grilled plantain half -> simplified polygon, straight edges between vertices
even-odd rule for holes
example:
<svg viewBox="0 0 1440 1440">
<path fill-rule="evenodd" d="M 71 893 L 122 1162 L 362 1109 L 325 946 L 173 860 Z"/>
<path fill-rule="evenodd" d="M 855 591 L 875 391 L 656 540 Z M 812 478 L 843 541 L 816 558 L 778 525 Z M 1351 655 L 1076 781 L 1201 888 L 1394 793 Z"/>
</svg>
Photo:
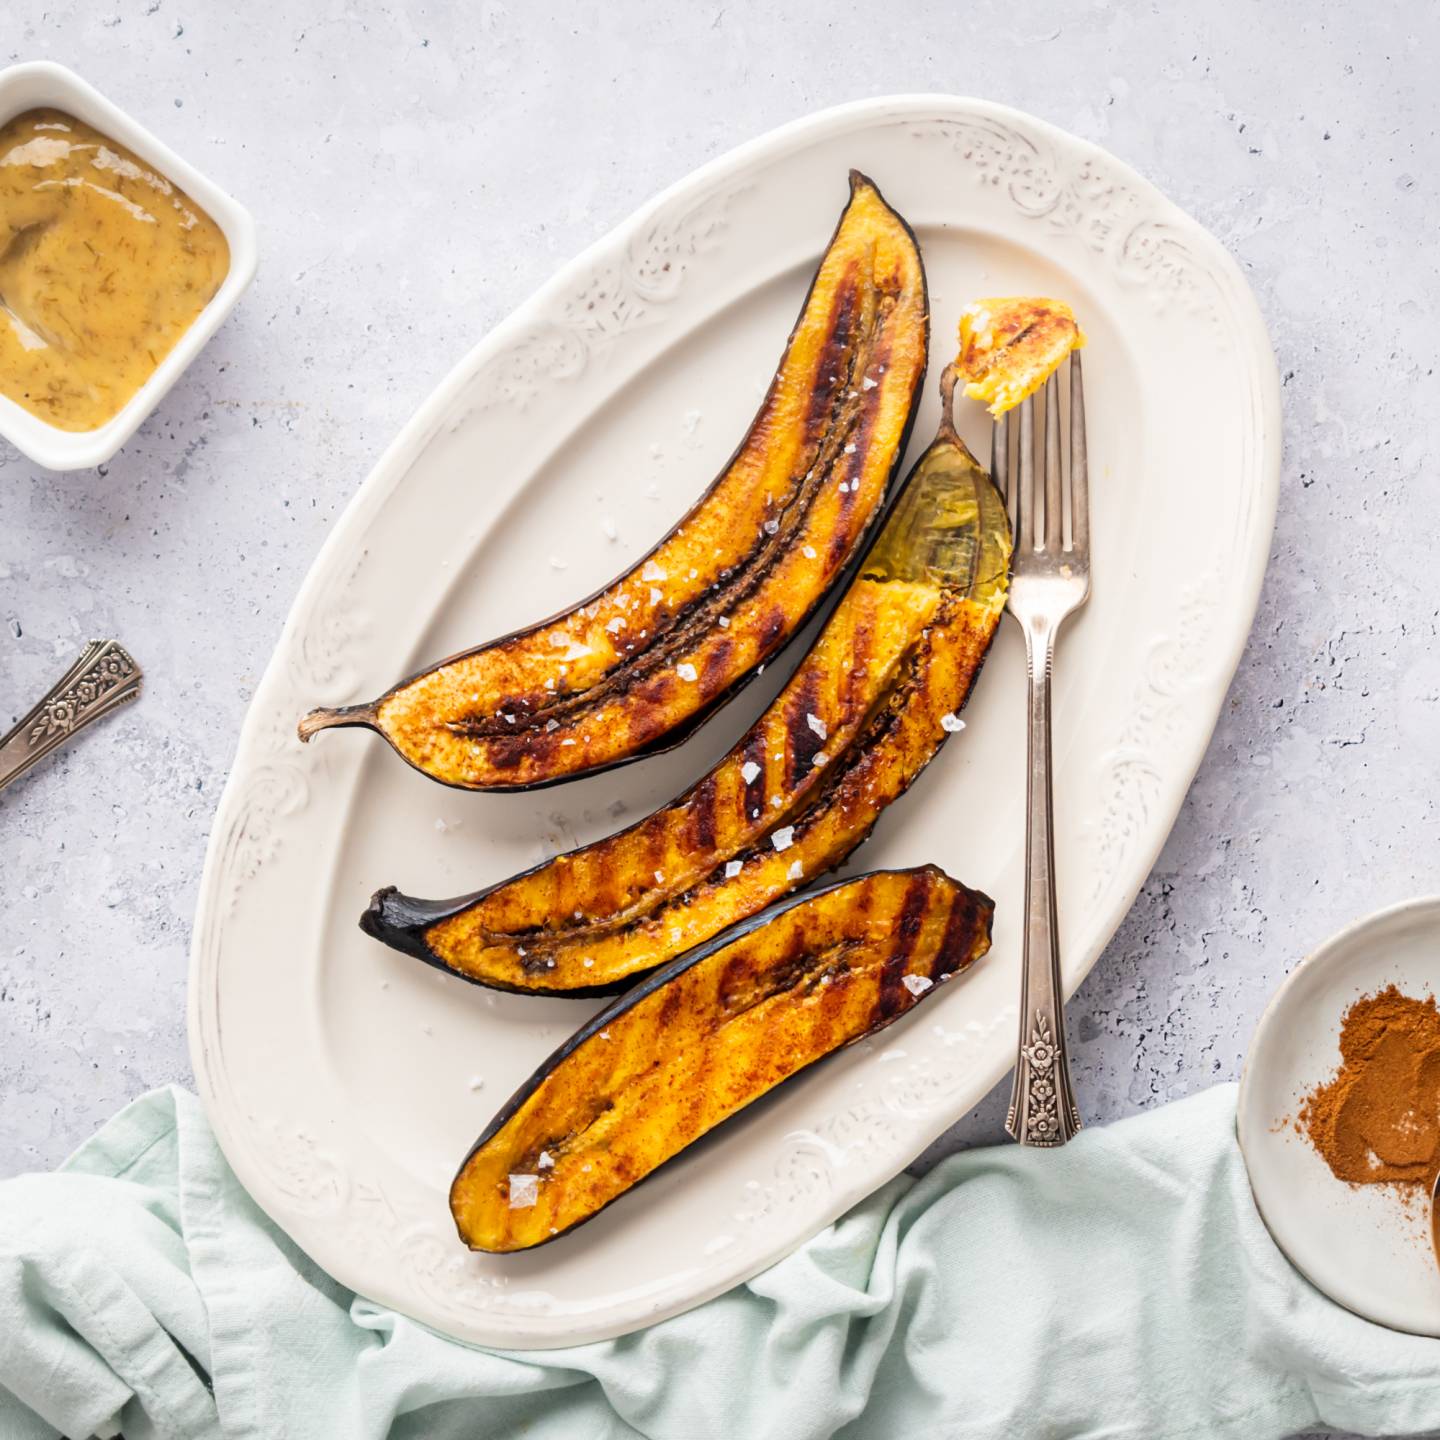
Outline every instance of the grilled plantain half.
<svg viewBox="0 0 1440 1440">
<path fill-rule="evenodd" d="M 732 460 L 687 515 L 628 572 L 563 614 L 444 660 L 367 704 L 313 711 L 298 726 L 302 740 L 336 725 L 375 729 L 413 766 L 447 785 L 479 790 L 516 790 L 561 782 L 676 745 L 798 631 L 842 573 L 881 509 L 908 439 L 927 363 L 928 315 L 924 270 L 914 235 L 869 179 L 852 171 L 850 196 L 762 406 Z"/>
<path fill-rule="evenodd" d="M 993 902 L 929 866 L 913 870 L 878 872 L 787 902 L 677 959 L 592 1018 L 554 1053 L 497 1114 L 466 1158 L 452 1184 L 449 1203 L 461 1237 L 475 1251 L 512 1252 L 543 1244 L 589 1219 L 692 1142 L 811 1063 L 892 1023 L 989 950 Z"/>
<path fill-rule="evenodd" d="M 623 831 L 554 859 L 486 890 L 451 901 L 416 900 L 390 887 L 377 893 L 359 923 L 383 942 L 477 983 L 525 993 L 582 995 L 613 992 L 839 865 L 869 834 L 885 807 L 905 791 L 953 731 L 999 624 L 1007 593 L 1011 535 L 1000 495 L 953 429 L 949 414 L 958 371 L 952 365 L 942 383 L 945 419 L 827 625 L 776 700 L 710 773 L 679 798 Z"/>
</svg>

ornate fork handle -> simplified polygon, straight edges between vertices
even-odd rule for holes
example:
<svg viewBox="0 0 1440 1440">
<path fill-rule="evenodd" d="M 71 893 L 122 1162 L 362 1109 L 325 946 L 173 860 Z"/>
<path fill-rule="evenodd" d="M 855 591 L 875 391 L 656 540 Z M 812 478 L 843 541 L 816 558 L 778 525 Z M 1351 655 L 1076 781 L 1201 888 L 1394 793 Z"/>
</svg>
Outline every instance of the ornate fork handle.
<svg viewBox="0 0 1440 1440">
<path fill-rule="evenodd" d="M 1033 619 L 1024 626 L 1029 678 L 1026 876 L 1019 1052 L 1006 1128 L 1022 1144 L 1051 1147 L 1065 1143 L 1082 1127 L 1071 1084 L 1063 1018 L 1063 992 L 1060 968 L 1054 862 L 1051 769 L 1051 676 L 1056 627 L 1047 621 Z"/>
<path fill-rule="evenodd" d="M 0 742 L 0 791 L 89 724 L 140 695 L 142 670 L 125 649 L 112 640 L 92 640 L 80 657 L 28 714 Z"/>
</svg>

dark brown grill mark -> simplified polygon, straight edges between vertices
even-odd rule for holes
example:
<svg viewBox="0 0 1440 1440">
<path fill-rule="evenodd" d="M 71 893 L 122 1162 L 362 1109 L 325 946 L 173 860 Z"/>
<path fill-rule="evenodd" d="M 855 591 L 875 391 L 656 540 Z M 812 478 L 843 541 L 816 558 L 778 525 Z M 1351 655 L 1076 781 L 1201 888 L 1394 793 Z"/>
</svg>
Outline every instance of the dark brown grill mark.
<svg viewBox="0 0 1440 1440">
<path fill-rule="evenodd" d="M 813 758 L 826 744 L 811 727 L 808 717 L 816 712 L 819 677 L 813 670 L 801 673 L 800 682 L 787 702 L 784 717 L 786 744 L 784 767 L 784 784 L 787 790 L 792 790 L 813 771 Z"/>
<path fill-rule="evenodd" d="M 717 989 L 721 1005 L 727 1012 L 732 1010 L 740 996 L 749 990 L 753 981 L 753 968 L 748 954 L 742 949 L 727 960 L 722 971 Z"/>
<path fill-rule="evenodd" d="M 657 1015 L 655 1023 L 658 1029 L 663 1030 L 680 1017 L 685 999 L 683 987 L 678 984 L 668 987 Z"/>
<path fill-rule="evenodd" d="M 703 658 L 699 679 L 703 694 L 707 700 L 722 691 L 729 682 L 727 671 L 734 648 L 734 642 L 728 634 L 713 643 Z"/>
<path fill-rule="evenodd" d="M 862 401 L 855 425 L 851 432 L 851 441 L 856 447 L 852 454 L 841 457 L 841 463 L 837 468 L 838 480 L 847 487 L 839 493 L 840 507 L 845 517 L 844 522 L 836 526 L 829 542 L 826 564 L 837 569 L 846 562 L 850 549 L 849 537 L 855 532 L 851 514 L 859 504 L 861 484 L 868 452 L 879 415 L 879 401 L 882 391 L 878 388 L 869 392 Z"/>
<path fill-rule="evenodd" d="M 767 656 L 775 647 L 785 630 L 788 618 L 785 610 L 779 606 L 774 606 L 766 613 L 759 623 L 758 631 L 760 643 L 760 653 Z"/>
<path fill-rule="evenodd" d="M 652 880 L 658 894 L 663 897 L 669 893 L 665 889 L 664 868 L 668 850 L 666 831 L 661 827 L 648 827 L 645 831 L 645 864 L 647 872 L 642 883 L 642 890 L 650 892 Z"/>
<path fill-rule="evenodd" d="M 914 947 L 931 887 L 927 877 L 917 876 L 910 880 L 895 928 L 896 944 L 884 962 L 876 1004 L 872 1010 L 871 1028 L 888 1021 L 905 1008 L 911 997 L 903 982 L 910 954 Z"/>
<path fill-rule="evenodd" d="M 747 739 L 742 760 L 759 768 L 754 778 L 744 782 L 745 819 L 750 821 L 757 811 L 763 816 L 768 802 L 766 792 L 766 744 L 763 732 L 759 728 Z"/>
<path fill-rule="evenodd" d="M 951 902 L 951 907 L 942 941 L 933 958 L 929 977 L 936 982 L 946 975 L 956 973 L 967 965 L 974 953 L 976 942 L 986 927 L 992 910 L 978 894 L 962 890 Z"/>
<path fill-rule="evenodd" d="M 688 805 L 691 847 L 698 852 L 707 852 L 714 848 L 716 834 L 715 825 L 716 811 L 717 777 L 713 771 L 698 784 Z"/>
<path fill-rule="evenodd" d="M 508 770 L 518 768 L 532 753 L 532 737 L 529 731 L 518 733 L 512 731 L 502 735 L 492 735 L 488 740 L 487 755 L 490 765 L 499 770 Z"/>
<path fill-rule="evenodd" d="M 874 646 L 875 631 L 870 617 L 862 611 L 862 617 L 852 632 L 848 666 L 840 681 L 840 698 L 844 713 L 848 716 L 853 713 L 856 702 L 856 692 L 865 683 L 868 673 L 869 662 Z"/>
<path fill-rule="evenodd" d="M 855 941 L 843 937 L 820 943 L 823 938 L 812 935 L 802 915 L 790 919 L 778 919 L 776 926 L 792 926 L 783 936 L 783 947 L 767 962 L 763 948 L 758 958 L 747 949 L 727 962 L 722 974 L 718 992 L 728 1020 L 732 1019 L 757 1005 L 792 991 L 803 994 L 812 990 L 824 972 L 846 966 L 848 957 L 856 948 Z M 845 925 L 847 918 L 842 916 L 835 929 Z"/>
<path fill-rule="evenodd" d="M 831 423 L 836 396 L 842 395 L 849 381 L 854 357 L 850 354 L 858 299 L 856 266 L 852 261 L 839 285 L 828 323 L 826 341 L 818 359 L 815 381 L 812 386 L 805 422 L 807 442 L 813 447 Z"/>
</svg>

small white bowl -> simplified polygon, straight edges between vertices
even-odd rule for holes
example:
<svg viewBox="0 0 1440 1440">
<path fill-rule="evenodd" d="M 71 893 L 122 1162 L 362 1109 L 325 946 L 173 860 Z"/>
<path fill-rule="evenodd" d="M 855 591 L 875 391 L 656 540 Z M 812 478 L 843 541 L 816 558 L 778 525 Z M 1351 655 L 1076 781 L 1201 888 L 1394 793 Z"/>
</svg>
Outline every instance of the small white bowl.
<svg viewBox="0 0 1440 1440">
<path fill-rule="evenodd" d="M 1440 1336 L 1440 1276 L 1429 1238 L 1428 1197 L 1417 1196 L 1409 1214 L 1383 1186 L 1350 1186 L 1336 1179 L 1307 1139 L 1293 1127 L 1304 1096 L 1338 1069 L 1340 1020 L 1351 1002 L 1393 983 L 1404 993 L 1419 998 L 1440 993 L 1440 896 L 1413 900 L 1373 914 L 1334 936 L 1294 969 L 1272 999 L 1255 1033 L 1243 1072 L 1238 1102 L 1237 1131 L 1257 1206 L 1277 1245 L 1314 1285 L 1343 1306 L 1379 1324 L 1423 1335 Z"/>
<path fill-rule="evenodd" d="M 230 312 L 255 273 L 257 257 L 254 223 L 248 211 L 68 68 L 51 62 L 30 62 L 0 70 L 0 126 L 31 108 L 52 107 L 72 114 L 122 144 L 182 189 L 213 218 L 228 240 L 230 265 L 221 287 L 144 384 L 113 418 L 93 431 L 71 432 L 52 426 L 4 396 L 0 396 L 0 434 L 39 465 L 64 472 L 97 466 L 111 458 L 151 413 Z"/>
</svg>

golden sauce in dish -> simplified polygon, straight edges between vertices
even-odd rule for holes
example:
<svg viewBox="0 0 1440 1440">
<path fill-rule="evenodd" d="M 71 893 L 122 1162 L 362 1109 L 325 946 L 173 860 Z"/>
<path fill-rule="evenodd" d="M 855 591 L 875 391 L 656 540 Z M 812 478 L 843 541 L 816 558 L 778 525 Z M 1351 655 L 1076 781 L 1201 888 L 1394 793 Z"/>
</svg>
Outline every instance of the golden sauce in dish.
<svg viewBox="0 0 1440 1440">
<path fill-rule="evenodd" d="M 0 127 L 0 393 L 52 425 L 67 431 L 91 431 L 114 417 L 135 394 L 221 286 L 229 267 L 229 247 L 218 225 L 183 192 L 132 153 L 78 119 L 51 108 L 23 112 Z"/>
</svg>

